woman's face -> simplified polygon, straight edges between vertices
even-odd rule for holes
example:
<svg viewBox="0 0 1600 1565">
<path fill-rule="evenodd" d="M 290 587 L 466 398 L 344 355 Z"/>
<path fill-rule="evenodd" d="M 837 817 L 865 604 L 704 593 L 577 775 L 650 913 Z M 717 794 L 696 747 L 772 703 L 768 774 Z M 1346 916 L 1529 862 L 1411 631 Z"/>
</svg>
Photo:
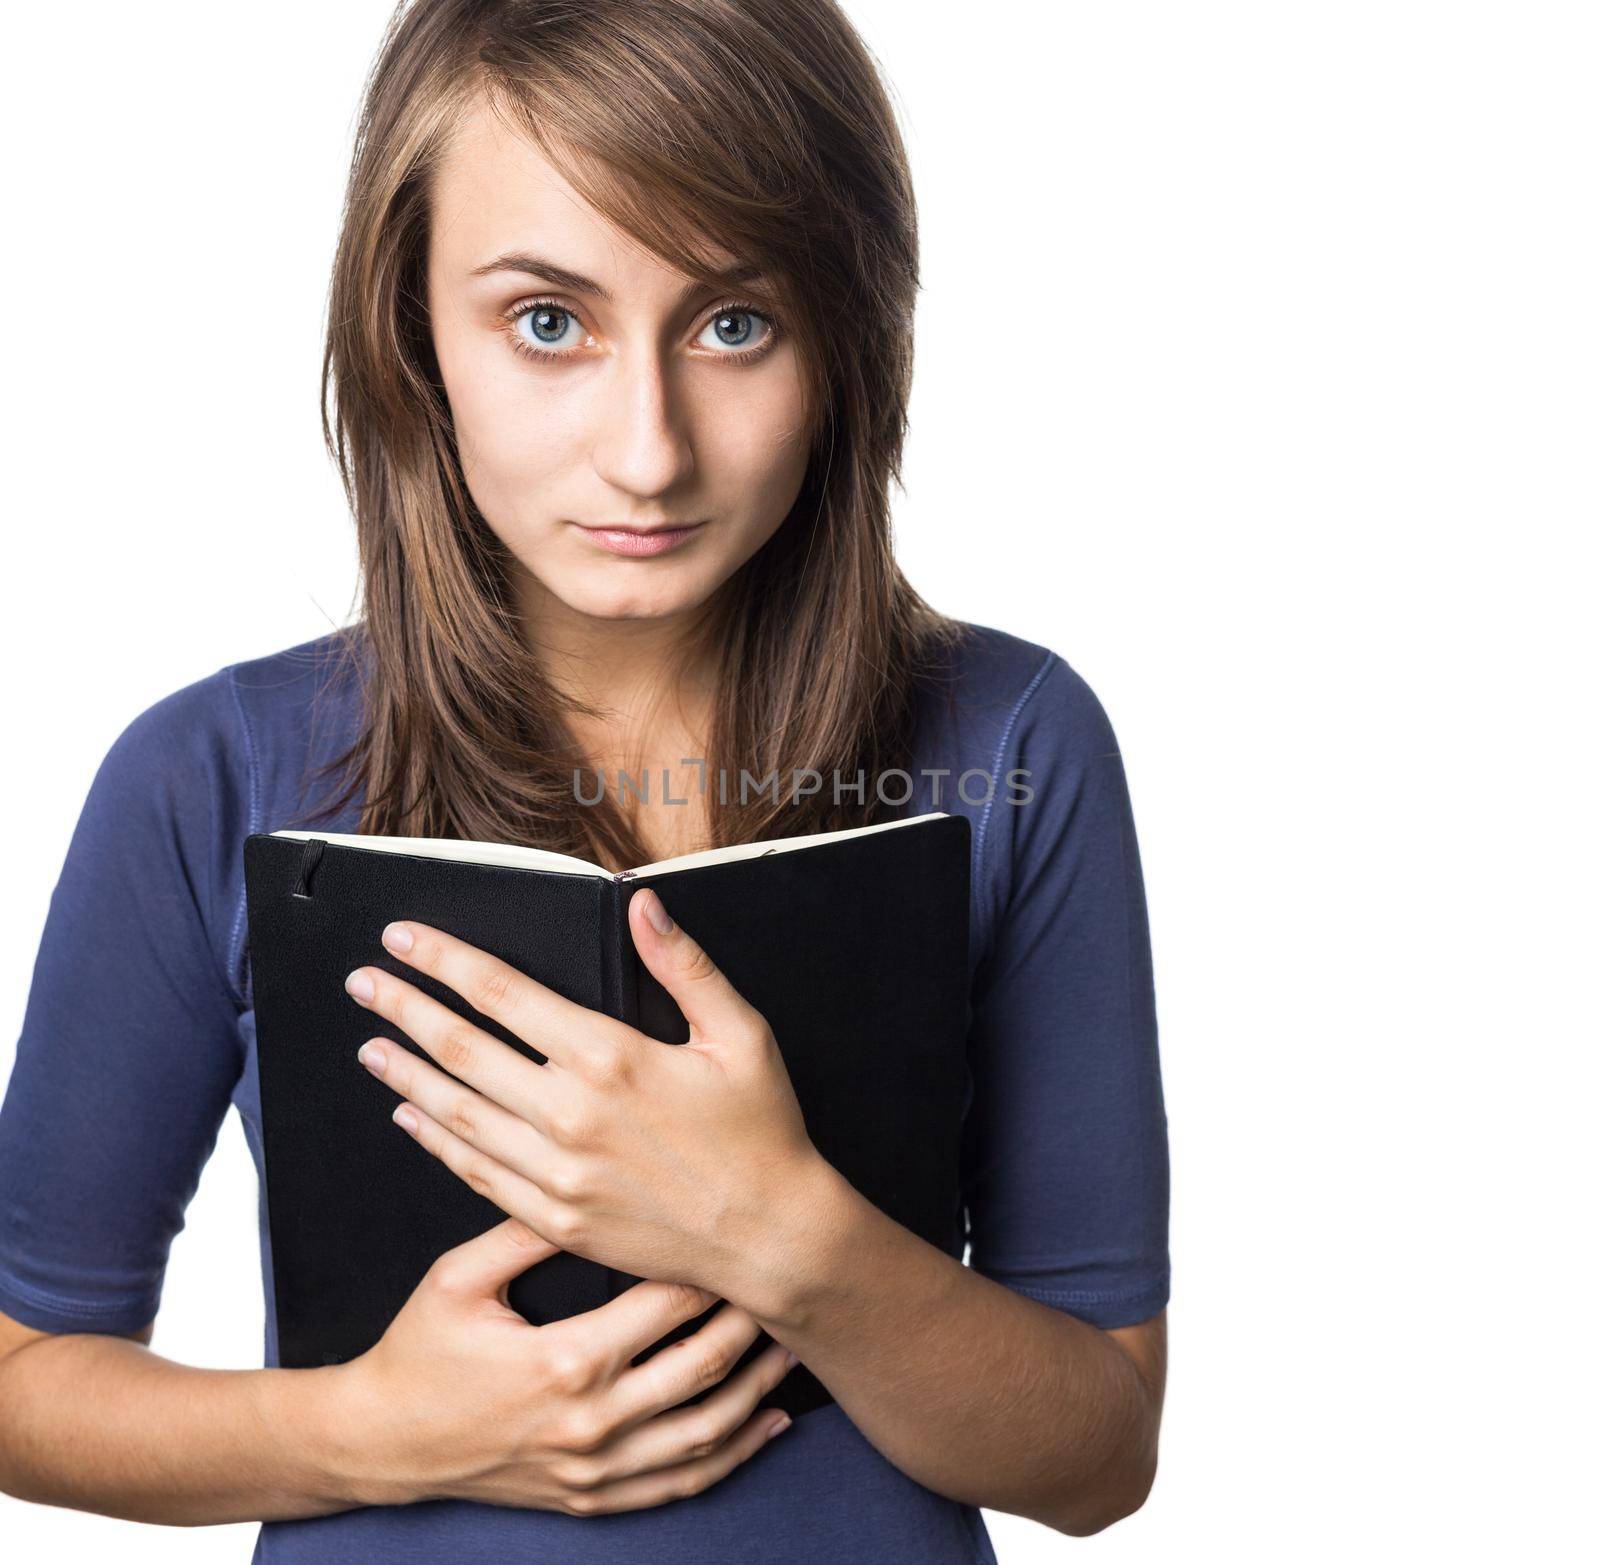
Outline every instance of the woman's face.
<svg viewBox="0 0 1600 1565">
<path fill-rule="evenodd" d="M 427 293 L 432 332 L 470 493 L 486 521 L 526 571 L 518 586 L 524 610 L 612 620 L 667 617 L 698 608 L 777 530 L 797 497 L 808 459 L 801 366 L 795 343 L 759 307 L 770 297 L 761 279 L 746 276 L 717 292 L 692 283 L 644 252 L 586 203 L 531 142 L 480 105 L 453 141 L 434 184 Z M 744 259 L 722 252 L 730 269 Z"/>
</svg>

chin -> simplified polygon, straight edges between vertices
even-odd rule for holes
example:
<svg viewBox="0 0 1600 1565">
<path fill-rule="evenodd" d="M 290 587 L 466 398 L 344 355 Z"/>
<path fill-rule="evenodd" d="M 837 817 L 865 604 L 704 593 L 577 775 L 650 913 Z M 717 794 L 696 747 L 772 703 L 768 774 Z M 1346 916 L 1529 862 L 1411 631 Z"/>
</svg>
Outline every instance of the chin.
<svg viewBox="0 0 1600 1565">
<path fill-rule="evenodd" d="M 582 579 L 546 579 L 546 588 L 574 612 L 595 619 L 619 621 L 664 618 L 700 608 L 718 583 L 705 581 L 700 572 L 651 569 L 647 580 L 606 579 L 611 573 L 586 574 Z"/>
</svg>

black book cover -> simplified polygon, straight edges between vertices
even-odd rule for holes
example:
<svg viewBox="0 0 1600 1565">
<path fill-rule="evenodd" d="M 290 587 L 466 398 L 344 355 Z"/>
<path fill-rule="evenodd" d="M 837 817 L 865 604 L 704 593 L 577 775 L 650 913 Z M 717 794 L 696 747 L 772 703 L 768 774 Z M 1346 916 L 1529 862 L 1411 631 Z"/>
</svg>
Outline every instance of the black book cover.
<svg viewBox="0 0 1600 1565">
<path fill-rule="evenodd" d="M 379 932 L 397 917 L 430 924 L 498 957 L 572 1001 L 620 1019 L 669 1046 L 688 1039 L 683 1014 L 639 960 L 626 921 L 627 900 L 642 886 L 655 886 L 671 913 L 772 1026 L 815 1147 L 858 1191 L 901 1224 L 959 1260 L 964 1249 L 958 1158 L 968 1083 L 966 1053 L 970 825 L 963 816 L 946 816 L 731 862 L 615 877 L 483 864 L 255 832 L 245 842 L 249 954 L 256 1015 L 267 1198 L 280 1366 L 300 1368 L 347 1361 L 374 1345 L 437 1256 L 498 1224 L 506 1216 L 391 1122 L 398 1096 L 355 1060 L 359 1045 L 378 1032 L 436 1065 L 416 1043 L 346 995 L 343 978 L 362 964 L 392 972 L 539 1064 L 546 1058 L 447 988 L 384 950 Z M 513 1279 L 507 1299 L 530 1323 L 543 1324 L 598 1307 L 641 1279 L 562 1251 Z M 834 1399 L 801 1362 L 761 1402 L 797 1416 Z M 701 1327 L 717 1304 L 638 1354 L 635 1363 Z M 742 1367 L 772 1340 L 763 1331 L 734 1367 Z"/>
</svg>

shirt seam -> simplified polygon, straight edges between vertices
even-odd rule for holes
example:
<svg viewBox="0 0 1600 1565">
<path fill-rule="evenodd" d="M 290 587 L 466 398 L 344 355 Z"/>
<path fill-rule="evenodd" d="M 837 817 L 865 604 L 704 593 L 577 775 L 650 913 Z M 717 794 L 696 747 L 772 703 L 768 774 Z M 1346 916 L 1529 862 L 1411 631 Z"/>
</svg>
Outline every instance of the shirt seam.
<svg viewBox="0 0 1600 1565">
<path fill-rule="evenodd" d="M 1016 1291 L 1039 1300 L 1065 1303 L 1100 1304 L 1133 1302 L 1161 1292 L 1170 1287 L 1170 1268 L 1163 1268 L 1162 1272 L 1148 1282 L 1132 1288 L 1063 1290 L 1038 1288 L 1028 1285 L 1006 1282 L 1001 1278 L 993 1278 Z"/>
<path fill-rule="evenodd" d="M 230 666 L 227 672 L 235 710 L 239 720 L 245 749 L 247 772 L 247 836 L 260 831 L 259 780 L 256 749 L 252 730 L 239 689 L 236 670 Z M 228 983 L 242 1010 L 249 1008 L 250 1000 L 241 988 L 235 987 L 233 974 L 242 970 L 244 940 L 246 936 L 247 900 L 245 889 L 241 887 L 235 912 L 228 950 Z"/>
<path fill-rule="evenodd" d="M 978 821 L 975 853 L 981 873 L 992 888 L 995 883 L 995 876 L 990 870 L 985 854 L 990 816 L 994 806 L 1000 772 L 1014 728 L 1026 704 L 1051 668 L 1059 660 L 1054 650 L 1049 650 L 1015 703 L 1003 726 L 996 745 L 991 770 L 991 787 Z"/>
<path fill-rule="evenodd" d="M 11 1293 L 29 1305 L 63 1314 L 89 1318 L 140 1311 L 158 1301 L 158 1293 L 148 1290 L 138 1295 L 114 1301 L 87 1301 L 72 1299 L 35 1287 L 4 1268 L 0 1268 L 0 1288 Z"/>
</svg>

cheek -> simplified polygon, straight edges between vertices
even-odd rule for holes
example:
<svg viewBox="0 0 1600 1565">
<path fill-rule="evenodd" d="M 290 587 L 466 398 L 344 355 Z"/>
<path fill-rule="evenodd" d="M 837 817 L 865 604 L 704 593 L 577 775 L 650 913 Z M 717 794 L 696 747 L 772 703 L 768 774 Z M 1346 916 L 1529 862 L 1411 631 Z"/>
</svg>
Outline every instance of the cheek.
<svg viewBox="0 0 1600 1565">
<path fill-rule="evenodd" d="M 788 366 L 774 365 L 772 375 L 751 376 L 748 391 L 719 396 L 700 419 L 697 447 L 702 475 L 728 515 L 737 517 L 743 527 L 770 533 L 784 518 L 803 481 L 808 453 L 802 392 L 797 373 Z"/>
<path fill-rule="evenodd" d="M 492 524 L 501 518 L 510 525 L 547 490 L 547 481 L 561 466 L 563 453 L 572 451 L 575 432 L 563 422 L 572 415 L 569 401 L 539 395 L 537 379 L 524 372 L 512 351 L 490 330 L 464 335 L 436 334 L 436 346 L 467 485 L 477 505 Z"/>
</svg>

